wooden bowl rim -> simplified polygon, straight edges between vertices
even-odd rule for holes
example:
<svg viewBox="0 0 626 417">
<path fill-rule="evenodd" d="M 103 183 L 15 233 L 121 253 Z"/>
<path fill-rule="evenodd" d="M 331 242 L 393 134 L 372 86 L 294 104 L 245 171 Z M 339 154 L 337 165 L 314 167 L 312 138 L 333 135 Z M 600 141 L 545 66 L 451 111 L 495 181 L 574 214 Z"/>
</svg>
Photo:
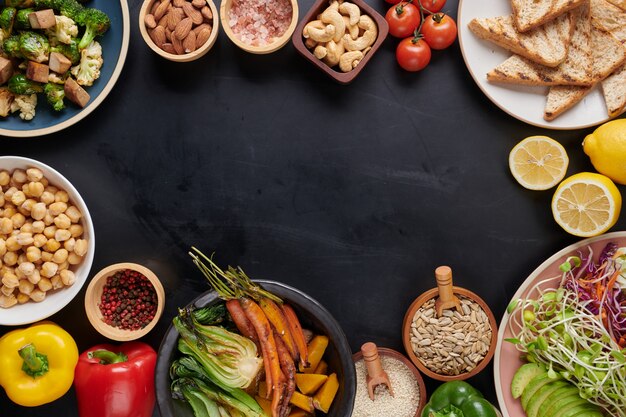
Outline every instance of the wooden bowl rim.
<svg viewBox="0 0 626 417">
<path fill-rule="evenodd" d="M 296 50 L 307 59 L 333 79 L 341 84 L 349 84 L 363 69 L 372 57 L 378 50 L 387 37 L 389 27 L 387 22 L 383 16 L 363 0 L 350 0 L 355 4 L 366 14 L 370 16 L 376 23 L 378 28 L 378 35 L 376 40 L 369 51 L 355 68 L 348 72 L 341 72 L 334 69 L 315 57 L 311 51 L 304 45 L 302 34 L 305 25 L 314 19 L 312 17 L 317 15 L 321 9 L 326 3 L 330 4 L 330 0 L 316 0 L 304 17 L 294 32 L 292 38 L 292 42 Z"/>
<path fill-rule="evenodd" d="M 149 48 L 162 57 L 175 62 L 188 62 L 193 61 L 205 55 L 214 45 L 218 36 L 220 21 L 217 8 L 212 0 L 206 0 L 207 3 L 211 10 L 213 15 L 212 24 L 212 30 L 208 40 L 198 49 L 193 52 L 181 55 L 168 53 L 157 46 L 149 35 L 145 24 L 144 20 L 149 8 L 151 7 L 156 0 L 145 0 L 142 5 L 139 15 L 139 27 L 142 37 Z"/>
<path fill-rule="evenodd" d="M 471 299 L 480 305 L 487 315 L 492 331 L 492 335 L 488 351 L 484 358 L 479 362 L 475 368 L 468 372 L 457 375 L 445 375 L 436 373 L 424 366 L 413 351 L 410 338 L 412 320 L 416 312 L 424 303 L 438 295 L 438 288 L 434 288 L 425 292 L 414 300 L 407 311 L 403 320 L 402 331 L 402 338 L 404 347 L 407 355 L 419 370 L 428 376 L 436 380 L 443 381 L 464 380 L 472 377 L 480 372 L 486 367 L 493 357 L 496 348 L 498 331 L 495 316 L 483 299 L 473 292 L 461 287 L 453 286 L 454 293 Z"/>
<path fill-rule="evenodd" d="M 126 262 L 122 262 L 108 266 L 99 271 L 92 279 L 87 288 L 85 296 L 85 309 L 89 320 L 93 327 L 102 335 L 112 340 L 119 341 L 127 341 L 139 339 L 151 331 L 155 326 L 159 320 L 163 312 L 165 302 L 164 289 L 160 281 L 157 277 L 150 269 L 138 264 Z M 140 273 L 149 279 L 153 286 L 157 295 L 157 310 L 152 321 L 145 327 L 136 331 L 125 330 L 107 325 L 102 319 L 102 315 L 98 307 L 98 304 L 106 278 L 113 275 L 116 271 L 129 269 Z"/>
<path fill-rule="evenodd" d="M 232 0 L 222 0 L 220 7 L 220 18 L 223 29 L 229 39 L 237 46 L 244 51 L 255 54 L 267 54 L 272 53 L 280 49 L 286 45 L 291 37 L 298 23 L 299 13 L 299 8 L 297 0 L 290 0 L 292 7 L 292 19 L 284 34 L 275 39 L 271 44 L 260 47 L 252 46 L 240 41 L 230 27 L 228 23 L 228 16 L 227 7 L 229 10 Z"/>
<path fill-rule="evenodd" d="M 395 350 L 383 347 L 378 347 L 379 355 L 395 358 L 403 363 L 410 369 L 418 383 L 419 391 L 419 405 L 414 417 L 420 417 L 421 413 L 427 402 L 427 394 L 425 384 L 420 372 L 410 360 L 406 356 Z M 353 360 L 355 364 L 364 357 L 361 350 L 353 354 Z"/>
</svg>

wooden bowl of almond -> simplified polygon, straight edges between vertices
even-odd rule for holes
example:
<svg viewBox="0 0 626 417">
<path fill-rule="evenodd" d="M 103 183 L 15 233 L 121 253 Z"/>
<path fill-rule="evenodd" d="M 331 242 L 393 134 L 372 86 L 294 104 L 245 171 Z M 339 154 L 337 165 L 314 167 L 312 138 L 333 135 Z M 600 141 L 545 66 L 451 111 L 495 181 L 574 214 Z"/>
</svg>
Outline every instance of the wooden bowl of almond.
<svg viewBox="0 0 626 417">
<path fill-rule="evenodd" d="M 177 62 L 187 62 L 195 60 L 206 54 L 212 47 L 216 41 L 219 30 L 219 20 L 217 8 L 212 0 L 145 0 L 139 13 L 139 27 L 145 42 L 157 54 L 169 60 Z"/>
</svg>

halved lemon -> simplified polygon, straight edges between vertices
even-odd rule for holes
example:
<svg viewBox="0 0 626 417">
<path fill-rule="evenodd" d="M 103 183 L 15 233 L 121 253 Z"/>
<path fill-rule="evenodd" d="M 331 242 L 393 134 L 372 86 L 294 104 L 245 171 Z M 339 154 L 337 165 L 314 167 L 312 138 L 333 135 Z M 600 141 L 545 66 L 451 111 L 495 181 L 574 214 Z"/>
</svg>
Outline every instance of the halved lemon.
<svg viewBox="0 0 626 417">
<path fill-rule="evenodd" d="M 558 186 L 552 200 L 552 210 L 555 221 L 567 232 L 578 237 L 589 237 L 599 235 L 607 231 L 617 222 L 621 210 L 622 198 L 617 186 L 607 177 L 601 174 L 587 172 L 583 172 L 567 178 Z"/>
<path fill-rule="evenodd" d="M 567 154 L 563 146 L 558 142 L 553 139 L 546 136 L 531 136 L 518 143 L 511 151 L 509 157 L 509 167 L 513 176 L 523 187 L 533 190 L 546 190 L 551 188 L 558 184 L 564 177 L 566 173 L 569 161 Z"/>
</svg>

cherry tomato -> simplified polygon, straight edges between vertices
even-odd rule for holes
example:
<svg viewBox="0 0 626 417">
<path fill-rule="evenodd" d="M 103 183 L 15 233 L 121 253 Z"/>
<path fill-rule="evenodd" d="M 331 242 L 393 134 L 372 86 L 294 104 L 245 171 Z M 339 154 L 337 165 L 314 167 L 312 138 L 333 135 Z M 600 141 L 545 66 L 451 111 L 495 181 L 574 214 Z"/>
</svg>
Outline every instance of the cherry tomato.
<svg viewBox="0 0 626 417">
<path fill-rule="evenodd" d="M 427 11 L 432 13 L 436 13 L 440 11 L 442 9 L 446 2 L 446 0 L 421 0 L 422 7 Z"/>
<path fill-rule="evenodd" d="M 396 50 L 396 58 L 399 65 L 407 71 L 413 72 L 422 70 L 429 64 L 431 57 L 431 50 L 427 43 L 421 38 L 409 37 L 402 40 L 399 44 Z"/>
<path fill-rule="evenodd" d="M 422 26 L 421 31 L 423 38 L 432 49 L 439 50 L 447 48 L 455 41 L 457 34 L 457 27 L 455 21 L 450 17 L 442 13 L 439 13 L 426 17 Z"/>
<path fill-rule="evenodd" d="M 403 0 L 385 0 L 387 3 L 392 4 L 397 4 L 401 2 Z"/>
<path fill-rule="evenodd" d="M 395 37 L 404 38 L 412 35 L 416 28 L 419 26 L 421 18 L 419 8 L 410 3 L 402 2 L 397 5 L 390 8 L 386 14 L 386 19 L 389 25 L 389 34 Z"/>
</svg>

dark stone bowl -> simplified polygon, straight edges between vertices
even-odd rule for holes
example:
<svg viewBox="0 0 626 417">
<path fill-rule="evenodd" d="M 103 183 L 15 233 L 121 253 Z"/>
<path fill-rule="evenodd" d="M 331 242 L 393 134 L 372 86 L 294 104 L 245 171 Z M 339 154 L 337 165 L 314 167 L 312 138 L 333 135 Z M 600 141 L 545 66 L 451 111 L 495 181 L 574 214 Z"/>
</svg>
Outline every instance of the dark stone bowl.
<svg viewBox="0 0 626 417">
<path fill-rule="evenodd" d="M 354 405 L 356 386 L 356 376 L 350 348 L 346 336 L 336 321 L 322 305 L 312 298 L 300 291 L 284 284 L 272 281 L 259 280 L 255 282 L 260 284 L 267 290 L 278 296 L 293 307 L 304 328 L 312 330 L 315 334 L 323 334 L 329 336 L 329 344 L 324 357 L 329 366 L 330 371 L 337 373 L 339 384 L 339 390 L 326 417 L 350 417 Z M 158 408 L 162 417 L 194 417 L 189 405 L 181 401 L 172 399 L 170 389 L 169 367 L 172 362 L 179 354 L 177 348 L 178 332 L 171 324 L 163 339 L 159 349 L 155 375 L 156 395 Z M 190 304 L 200 308 L 222 302 L 214 291 L 208 291 L 192 301 Z"/>
</svg>

